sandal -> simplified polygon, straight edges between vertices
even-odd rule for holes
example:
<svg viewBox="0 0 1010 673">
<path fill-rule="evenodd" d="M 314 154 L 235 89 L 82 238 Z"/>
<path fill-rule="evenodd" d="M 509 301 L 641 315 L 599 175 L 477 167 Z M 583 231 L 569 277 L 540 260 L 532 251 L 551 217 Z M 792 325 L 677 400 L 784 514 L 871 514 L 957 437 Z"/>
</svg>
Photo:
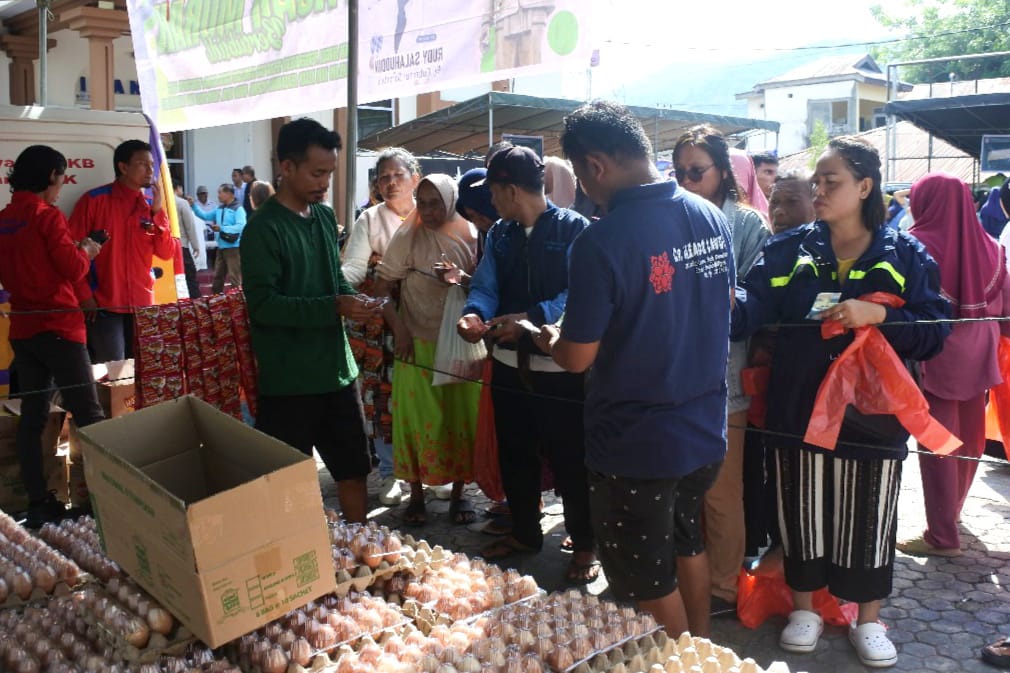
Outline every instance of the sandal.
<svg viewBox="0 0 1010 673">
<path fill-rule="evenodd" d="M 426 524 L 427 520 L 425 505 L 424 501 L 420 501 L 411 500 L 405 510 L 403 520 L 406 525 L 413 526 L 422 526 Z"/>
<path fill-rule="evenodd" d="M 571 536 L 566 536 L 566 538 L 561 542 L 560 546 L 560 550 L 563 552 L 570 553 L 574 552 L 574 544 L 572 540 Z"/>
<path fill-rule="evenodd" d="M 493 536 L 503 536 L 510 535 L 512 531 L 512 520 L 510 516 L 502 516 L 487 522 L 481 529 L 481 532 Z"/>
<path fill-rule="evenodd" d="M 484 516 L 491 518 L 510 515 L 511 511 L 510 507 L 507 501 L 496 503 L 484 511 Z"/>
<path fill-rule="evenodd" d="M 961 548 L 944 548 L 936 547 L 927 541 L 923 535 L 912 539 L 896 542 L 896 549 L 908 555 L 917 556 L 935 556 L 949 558 L 958 557 L 962 555 Z"/>
<path fill-rule="evenodd" d="M 982 659 L 987 663 L 1000 668 L 1010 668 L 1010 637 L 1003 637 L 995 642 L 982 648 L 981 655 Z"/>
<path fill-rule="evenodd" d="M 849 634 L 849 639 L 856 651 L 858 657 L 864 666 L 876 668 L 880 668 L 893 666 L 897 661 L 897 650 L 886 634 L 886 626 L 875 622 L 856 626 L 854 622 L 850 627 Z"/>
<path fill-rule="evenodd" d="M 492 542 L 481 549 L 480 556 L 488 561 L 494 561 L 506 558 L 516 554 L 528 554 L 537 553 L 541 550 L 520 542 L 510 535 L 508 535 Z"/>
<path fill-rule="evenodd" d="M 781 648 L 787 651 L 797 653 L 808 653 L 813 651 L 816 647 L 820 636 L 823 631 L 823 620 L 817 613 L 806 610 L 795 610 L 788 616 L 788 623 L 780 635 L 779 644 Z"/>
<path fill-rule="evenodd" d="M 472 503 L 468 500 L 464 498 L 458 498 L 451 501 L 449 508 L 449 515 L 453 524 L 460 525 L 464 525 L 472 523 L 476 518 L 475 510 Z"/>
<path fill-rule="evenodd" d="M 600 560 L 594 560 L 588 563 L 579 563 L 572 559 L 569 563 L 567 567 L 565 579 L 568 584 L 574 586 L 582 586 L 590 584 L 600 577 L 602 566 Z"/>
</svg>

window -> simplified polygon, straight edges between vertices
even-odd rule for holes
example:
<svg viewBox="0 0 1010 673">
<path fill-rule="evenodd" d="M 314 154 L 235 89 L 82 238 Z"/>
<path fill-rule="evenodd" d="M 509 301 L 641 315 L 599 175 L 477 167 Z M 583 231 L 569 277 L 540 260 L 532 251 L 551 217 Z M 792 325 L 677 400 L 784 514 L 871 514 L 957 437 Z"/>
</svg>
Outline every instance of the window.
<svg viewBox="0 0 1010 673">
<path fill-rule="evenodd" d="M 854 132 L 849 123 L 849 102 L 846 98 L 842 100 L 808 101 L 807 130 L 808 134 L 812 132 L 815 122 L 820 120 L 831 137 L 848 134 Z"/>
<path fill-rule="evenodd" d="M 395 121 L 395 108 L 393 99 L 387 99 L 358 106 L 358 128 L 359 138 L 363 138 L 382 130 L 392 127 Z"/>
</svg>

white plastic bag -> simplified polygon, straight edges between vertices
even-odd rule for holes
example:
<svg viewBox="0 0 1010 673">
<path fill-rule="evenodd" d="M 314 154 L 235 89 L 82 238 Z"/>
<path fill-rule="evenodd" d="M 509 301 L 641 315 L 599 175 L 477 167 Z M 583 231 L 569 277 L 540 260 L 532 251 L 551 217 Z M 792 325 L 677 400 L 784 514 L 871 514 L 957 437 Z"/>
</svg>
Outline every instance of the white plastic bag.
<svg viewBox="0 0 1010 673">
<path fill-rule="evenodd" d="M 475 381 L 480 380 L 482 373 L 482 365 L 487 356 L 487 350 L 483 340 L 473 345 L 460 337 L 457 331 L 457 324 L 466 302 L 465 291 L 458 285 L 453 285 L 448 289 L 436 346 L 434 362 L 433 386 L 458 383 L 464 380 Z"/>
</svg>

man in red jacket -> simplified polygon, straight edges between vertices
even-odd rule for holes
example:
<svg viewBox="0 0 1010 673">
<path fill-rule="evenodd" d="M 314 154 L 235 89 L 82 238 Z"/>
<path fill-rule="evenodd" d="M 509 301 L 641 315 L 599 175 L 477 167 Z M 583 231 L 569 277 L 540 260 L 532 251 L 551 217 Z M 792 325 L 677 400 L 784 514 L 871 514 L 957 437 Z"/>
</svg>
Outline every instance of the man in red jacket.
<svg viewBox="0 0 1010 673">
<path fill-rule="evenodd" d="M 16 445 L 23 479 L 29 498 L 27 526 L 34 528 L 67 515 L 67 507 L 46 489 L 41 442 L 54 382 L 61 389 L 63 404 L 80 427 L 103 419 L 87 352 L 85 324 L 74 286 L 87 276 L 90 263 L 103 247 L 86 236 L 76 242 L 71 236 L 64 215 L 54 204 L 62 186 L 67 163 L 63 155 L 49 146 L 37 145 L 25 149 L 16 160 L 8 179 L 13 192 L 10 204 L 0 212 L 0 282 L 11 295 L 10 341 L 15 354 L 15 364 L 22 392 L 21 420 L 17 430 Z"/>
<path fill-rule="evenodd" d="M 77 298 L 88 316 L 88 342 L 95 362 L 121 360 L 133 356 L 133 312 L 135 308 L 154 304 L 154 281 L 151 270 L 153 256 L 168 260 L 174 258 L 175 247 L 160 187 L 154 179 L 154 162 L 150 145 L 140 140 L 129 140 L 119 145 L 114 152 L 115 182 L 88 191 L 76 204 L 69 222 L 71 234 L 78 241 L 97 229 L 109 234 L 109 242 L 94 260 L 90 274 L 76 285 Z M 144 188 L 151 188 L 153 197 L 150 201 L 144 195 Z"/>
</svg>

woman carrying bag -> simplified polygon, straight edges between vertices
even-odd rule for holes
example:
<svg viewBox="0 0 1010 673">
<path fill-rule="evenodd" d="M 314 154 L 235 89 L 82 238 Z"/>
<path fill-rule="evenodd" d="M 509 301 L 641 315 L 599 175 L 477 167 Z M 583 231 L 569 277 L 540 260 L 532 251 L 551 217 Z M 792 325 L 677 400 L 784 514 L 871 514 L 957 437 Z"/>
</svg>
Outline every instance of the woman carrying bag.
<svg viewBox="0 0 1010 673">
<path fill-rule="evenodd" d="M 453 484 L 449 514 L 455 524 L 470 524 L 475 518 L 472 504 L 461 496 L 464 483 L 473 479 L 473 453 L 480 385 L 471 381 L 432 386 L 436 346 L 451 285 L 440 279 L 433 269 L 449 262 L 468 274 L 474 272 L 477 236 L 474 227 L 456 213 L 457 186 L 449 175 L 435 174 L 423 178 L 418 185 L 415 213 L 395 232 L 377 269 L 376 296 L 390 296 L 396 285 L 399 289 L 399 308 L 388 303 L 383 314 L 394 334 L 396 361 L 394 366 L 392 408 L 393 422 L 394 476 L 410 482 L 410 498 L 404 519 L 408 525 L 423 525 L 427 521 L 423 485 Z"/>
</svg>

